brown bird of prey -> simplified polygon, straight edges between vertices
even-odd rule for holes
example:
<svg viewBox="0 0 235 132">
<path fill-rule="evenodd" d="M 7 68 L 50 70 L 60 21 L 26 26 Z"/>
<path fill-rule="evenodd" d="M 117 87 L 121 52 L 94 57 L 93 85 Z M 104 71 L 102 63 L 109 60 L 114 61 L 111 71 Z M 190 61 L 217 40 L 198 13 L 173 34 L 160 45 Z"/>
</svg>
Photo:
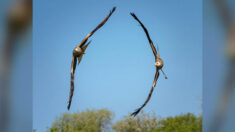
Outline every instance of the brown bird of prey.
<svg viewBox="0 0 235 132">
<path fill-rule="evenodd" d="M 156 49 L 151 39 L 147 30 L 140 20 L 137 17 L 134 13 L 130 13 L 136 21 L 140 22 L 139 23 L 143 29 L 148 39 L 150 45 L 152 49 L 153 53 L 155 57 L 155 64 L 154 64 L 156 68 L 156 71 L 152 87 L 147 99 L 141 107 L 136 110 L 136 111 L 131 114 L 132 116 L 136 116 L 141 110 L 146 105 L 150 99 L 153 91 L 155 87 L 157 79 L 158 79 L 160 73 L 158 72 L 161 70 L 165 77 L 166 80 L 167 78 L 167 77 L 163 70 L 162 69 L 163 65 L 164 65 L 163 61 L 160 57 L 159 49 L 157 45 L 157 52 Z"/>
<path fill-rule="evenodd" d="M 68 108 L 69 111 L 71 105 L 74 89 L 74 75 L 77 63 L 77 59 L 78 60 L 78 64 L 79 64 L 82 58 L 82 57 L 85 53 L 86 48 L 87 48 L 91 41 L 90 41 L 87 43 L 86 43 L 89 37 L 90 37 L 100 28 L 106 23 L 109 18 L 113 13 L 115 11 L 116 7 L 113 7 L 113 8 L 110 12 L 100 24 L 84 38 L 80 44 L 74 48 L 73 53 L 73 57 L 71 67 L 71 84 L 69 100 L 67 108 Z"/>
</svg>

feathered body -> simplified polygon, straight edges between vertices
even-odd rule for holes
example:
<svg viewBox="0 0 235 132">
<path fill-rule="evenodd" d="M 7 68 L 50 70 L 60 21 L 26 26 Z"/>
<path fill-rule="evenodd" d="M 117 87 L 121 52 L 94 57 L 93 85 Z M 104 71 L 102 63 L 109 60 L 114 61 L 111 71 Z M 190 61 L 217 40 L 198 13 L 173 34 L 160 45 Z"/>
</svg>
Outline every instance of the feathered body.
<svg viewBox="0 0 235 132">
<path fill-rule="evenodd" d="M 136 116 L 146 105 L 149 101 L 152 95 L 154 89 L 156 85 L 156 83 L 160 73 L 159 74 L 159 70 L 161 70 L 165 76 L 166 80 L 167 78 L 167 77 L 165 73 L 164 73 L 162 69 L 164 65 L 164 63 L 162 59 L 161 60 L 160 55 L 158 47 L 157 46 L 157 51 L 152 41 L 148 32 L 148 31 L 143 24 L 137 17 L 134 13 L 131 13 L 131 15 L 135 20 L 139 22 L 139 23 L 143 29 L 146 35 L 149 42 L 151 48 L 155 57 L 155 64 L 154 64 L 156 68 L 156 72 L 154 78 L 153 84 L 148 96 L 146 100 L 143 105 L 136 110 L 136 111 L 131 114 L 132 116 Z"/>
<path fill-rule="evenodd" d="M 81 62 L 82 58 L 85 53 L 85 52 L 91 41 L 90 41 L 87 43 L 86 43 L 89 37 L 90 37 L 100 28 L 105 24 L 114 11 L 115 11 L 116 7 L 113 7 L 113 8 L 110 12 L 99 25 L 86 36 L 79 45 L 74 48 L 73 53 L 73 57 L 71 67 L 71 82 L 70 91 L 69 100 L 67 108 L 69 110 L 71 105 L 74 89 L 74 75 L 77 63 L 78 60 L 78 64 Z"/>
</svg>

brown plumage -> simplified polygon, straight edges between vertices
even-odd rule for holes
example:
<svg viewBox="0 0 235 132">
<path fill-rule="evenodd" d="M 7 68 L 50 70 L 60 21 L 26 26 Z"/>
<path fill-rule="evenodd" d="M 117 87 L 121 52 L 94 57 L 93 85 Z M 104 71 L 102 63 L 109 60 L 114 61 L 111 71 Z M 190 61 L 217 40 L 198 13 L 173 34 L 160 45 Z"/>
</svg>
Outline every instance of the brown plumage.
<svg viewBox="0 0 235 132">
<path fill-rule="evenodd" d="M 91 41 L 90 41 L 86 44 L 87 41 L 89 37 L 90 37 L 100 28 L 106 23 L 109 18 L 113 13 L 115 11 L 116 7 L 113 7 L 113 8 L 110 12 L 99 25 L 86 36 L 79 45 L 74 48 L 73 53 L 73 57 L 71 67 L 71 82 L 70 91 L 69 100 L 67 108 L 69 110 L 71 105 L 74 89 L 74 75 L 76 67 L 77 62 L 78 60 L 78 64 L 79 64 L 82 58 L 82 57 L 85 53 L 86 48 L 87 48 Z"/>
<path fill-rule="evenodd" d="M 137 110 L 130 115 L 135 116 L 136 116 L 146 105 L 149 101 L 152 95 L 154 89 L 156 85 L 157 80 L 159 76 L 159 71 L 160 69 L 163 73 L 166 79 L 167 79 L 167 77 L 165 73 L 163 72 L 162 68 L 164 64 L 162 58 L 161 60 L 160 55 L 158 47 L 157 46 L 157 51 L 149 35 L 148 31 L 142 23 L 137 17 L 134 13 L 131 13 L 131 17 L 132 15 L 134 19 L 139 22 L 139 23 L 143 29 L 148 39 L 150 46 L 152 49 L 153 53 L 155 57 L 155 64 L 154 64 L 156 67 L 156 71 L 152 87 L 148 96 L 148 97 L 142 106 L 137 109 Z"/>
</svg>

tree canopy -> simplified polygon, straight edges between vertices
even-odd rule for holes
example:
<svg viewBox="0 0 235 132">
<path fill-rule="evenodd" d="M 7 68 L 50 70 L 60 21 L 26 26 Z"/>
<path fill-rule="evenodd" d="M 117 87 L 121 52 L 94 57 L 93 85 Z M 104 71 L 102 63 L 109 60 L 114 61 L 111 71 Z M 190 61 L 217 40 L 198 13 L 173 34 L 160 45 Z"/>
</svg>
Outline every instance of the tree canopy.
<svg viewBox="0 0 235 132">
<path fill-rule="evenodd" d="M 151 132 L 155 130 L 159 124 L 159 123 L 156 116 L 154 115 L 146 114 L 142 112 L 134 118 L 130 116 L 126 116 L 124 119 L 117 122 L 112 126 L 113 130 L 115 130 L 115 132 Z"/>
<path fill-rule="evenodd" d="M 79 112 L 71 114 L 67 113 L 64 114 L 60 117 L 56 119 L 52 125 L 52 127 L 48 129 L 48 132 L 102 132 L 100 131 L 108 132 L 109 128 L 109 125 L 111 125 L 111 121 L 113 116 L 113 113 L 108 110 L 104 109 L 100 109 L 102 110 L 88 110 L 84 112 L 79 113 Z"/>
<path fill-rule="evenodd" d="M 153 132 L 201 132 L 202 130 L 202 116 L 197 117 L 194 115 L 190 113 L 187 114 L 173 117 L 168 117 L 165 119 L 160 120 L 159 123 L 160 124 L 159 127 Z"/>
<path fill-rule="evenodd" d="M 202 132 L 202 116 L 196 116 L 190 113 L 180 115 L 174 117 L 160 118 L 153 114 L 145 113 L 143 112 L 134 118 L 129 115 L 124 117 L 123 119 L 118 121 L 113 124 L 112 123 L 114 113 L 106 109 L 102 109 L 100 110 L 88 110 L 84 112 L 77 112 L 72 114 L 66 113 L 57 118 L 52 125 L 47 131 L 50 132 L 114 132 L 169 132 Z"/>
</svg>

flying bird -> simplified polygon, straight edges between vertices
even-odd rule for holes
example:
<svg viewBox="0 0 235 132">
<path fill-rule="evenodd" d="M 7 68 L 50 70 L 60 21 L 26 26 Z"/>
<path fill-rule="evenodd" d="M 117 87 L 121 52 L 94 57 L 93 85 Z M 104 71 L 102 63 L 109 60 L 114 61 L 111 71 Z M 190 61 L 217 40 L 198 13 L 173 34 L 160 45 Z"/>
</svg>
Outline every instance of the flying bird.
<svg viewBox="0 0 235 132">
<path fill-rule="evenodd" d="M 86 36 L 79 45 L 75 47 L 73 51 L 73 55 L 71 67 L 71 80 L 70 93 L 69 100 L 67 108 L 69 110 L 71 105 L 74 89 L 74 75 L 77 63 L 78 60 L 78 64 L 80 63 L 82 58 L 85 53 L 85 52 L 91 41 L 87 42 L 88 38 L 92 36 L 96 31 L 104 25 L 113 13 L 115 11 L 116 7 L 113 7 L 113 8 L 110 12 L 99 25 Z"/>
<path fill-rule="evenodd" d="M 164 65 L 163 61 L 160 57 L 159 49 L 157 45 L 157 51 L 149 35 L 148 31 L 142 23 L 137 17 L 134 13 L 130 13 L 133 18 L 137 21 L 138 21 L 141 26 L 143 29 L 148 39 L 150 45 L 152 49 L 153 53 L 155 57 L 155 64 L 154 64 L 156 68 L 156 71 L 152 87 L 149 94 L 147 99 L 146 100 L 143 105 L 130 115 L 135 116 L 145 107 L 145 106 L 149 101 L 151 97 L 153 91 L 156 85 L 156 83 L 160 73 L 159 74 L 160 69 L 165 77 L 166 80 L 167 78 L 167 77 L 163 70 L 162 69 L 163 65 Z"/>
</svg>

